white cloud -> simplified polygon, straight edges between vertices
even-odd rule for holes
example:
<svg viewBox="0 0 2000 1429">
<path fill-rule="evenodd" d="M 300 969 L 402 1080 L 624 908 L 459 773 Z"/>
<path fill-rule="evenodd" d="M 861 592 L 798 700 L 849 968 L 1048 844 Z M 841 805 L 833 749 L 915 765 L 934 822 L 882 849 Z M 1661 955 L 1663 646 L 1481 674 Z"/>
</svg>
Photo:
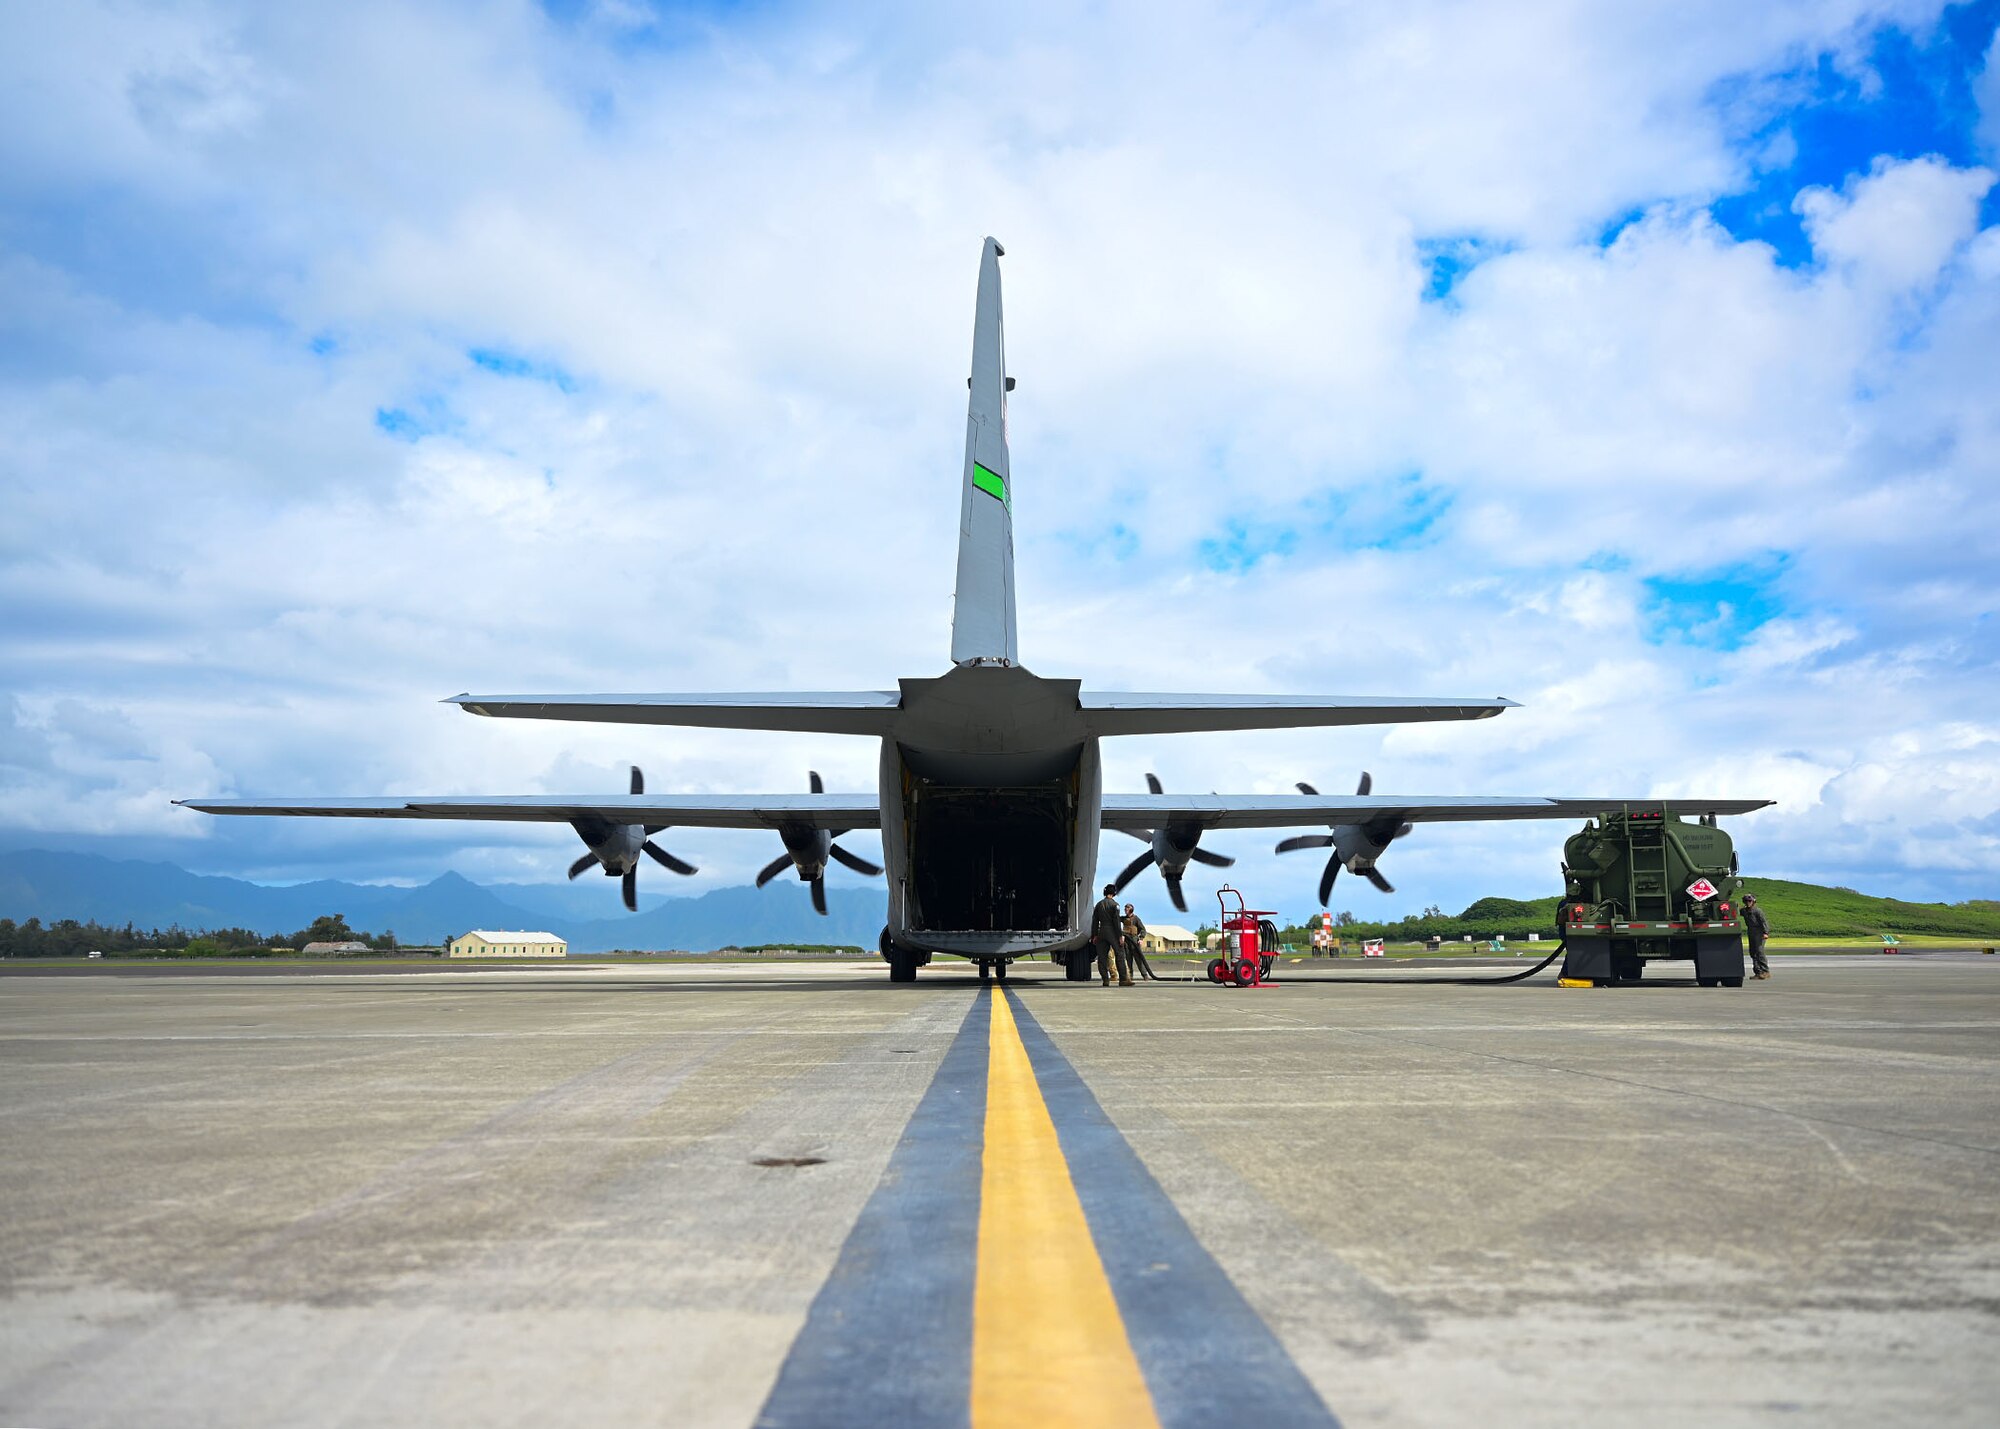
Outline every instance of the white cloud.
<svg viewBox="0 0 2000 1429">
<path fill-rule="evenodd" d="M 1959 170 L 1933 157 L 1899 163 L 1879 158 L 1869 175 L 1849 180 L 1840 193 L 1817 187 L 1801 191 L 1795 202 L 1816 251 L 1827 260 L 1850 269 L 1859 280 L 1899 290 L 1930 284 L 1950 257 L 1977 232 L 1979 202 L 1994 182 L 1994 174 L 1984 169 Z"/>
</svg>

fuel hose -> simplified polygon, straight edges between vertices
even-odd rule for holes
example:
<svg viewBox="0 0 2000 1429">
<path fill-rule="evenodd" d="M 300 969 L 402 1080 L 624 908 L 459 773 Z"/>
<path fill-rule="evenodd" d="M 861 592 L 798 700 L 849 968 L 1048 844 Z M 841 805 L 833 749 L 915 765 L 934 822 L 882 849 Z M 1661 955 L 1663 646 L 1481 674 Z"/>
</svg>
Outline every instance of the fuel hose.
<svg viewBox="0 0 2000 1429">
<path fill-rule="evenodd" d="M 1534 976 L 1547 968 L 1566 952 L 1566 940 L 1558 940 L 1555 949 L 1543 960 L 1530 968 L 1498 977 L 1487 976 L 1479 977 L 1468 976 L 1440 977 L 1359 975 L 1315 976 L 1288 976 L 1272 981 L 1293 982 L 1341 983 L 1396 985 L 1447 985 L 1468 986 L 1509 984 L 1523 981 Z M 1194 982 L 1210 982 L 1205 971 L 1178 980 Z"/>
</svg>

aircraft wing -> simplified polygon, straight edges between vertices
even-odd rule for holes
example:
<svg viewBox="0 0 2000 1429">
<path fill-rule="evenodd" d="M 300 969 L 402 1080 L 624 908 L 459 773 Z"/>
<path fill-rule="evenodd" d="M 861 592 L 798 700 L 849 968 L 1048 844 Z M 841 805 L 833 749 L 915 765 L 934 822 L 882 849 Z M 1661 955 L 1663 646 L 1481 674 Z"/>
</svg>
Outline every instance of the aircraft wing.
<svg viewBox="0 0 2000 1429">
<path fill-rule="evenodd" d="M 1079 695 L 1080 713 L 1092 733 L 1102 736 L 1143 735 L 1478 719 L 1494 717 L 1517 703 L 1503 698 L 1432 699 L 1400 697 L 1086 692 Z"/>
<path fill-rule="evenodd" d="M 616 796 L 523 796 L 408 798 L 262 799 L 199 799 L 174 801 L 182 806 L 212 814 L 542 822 L 561 823 L 588 819 L 659 827 L 776 828 L 786 823 L 841 830 L 880 828 L 879 806 L 874 794 L 818 794 L 683 796 L 620 795 Z"/>
<path fill-rule="evenodd" d="M 1407 796 L 1194 795 L 1107 794 L 1102 797 L 1102 822 L 1105 829 L 1143 832 L 1174 823 L 1214 829 L 1320 826 L 1382 822 L 1451 822 L 1544 819 L 1578 820 L 1626 809 L 1664 809 L 1685 815 L 1747 813 L 1772 804 L 1772 800 L 1701 798 L 1540 798 Z"/>
<path fill-rule="evenodd" d="M 459 695 L 446 700 L 471 713 L 495 717 L 880 736 L 890 733 L 901 702 L 901 693 L 893 690 L 817 693 Z"/>
</svg>

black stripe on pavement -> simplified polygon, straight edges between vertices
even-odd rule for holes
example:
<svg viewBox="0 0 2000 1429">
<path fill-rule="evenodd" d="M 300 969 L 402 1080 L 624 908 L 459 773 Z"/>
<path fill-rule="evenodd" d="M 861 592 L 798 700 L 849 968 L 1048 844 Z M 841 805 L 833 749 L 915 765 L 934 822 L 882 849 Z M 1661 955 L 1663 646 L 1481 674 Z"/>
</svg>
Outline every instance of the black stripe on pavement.
<svg viewBox="0 0 2000 1429">
<path fill-rule="evenodd" d="M 904 1425 L 942 1426 L 968 1424 L 974 1278 L 976 1273 L 991 1008 L 983 989 L 974 1002 L 814 1302 L 756 1422 L 758 1429 Z"/>
<path fill-rule="evenodd" d="M 1275 1336 L 1205 1249 L 1078 1075 L 1015 993 L 1008 992 L 1018 1031 L 1033 1067 L 1110 1284 L 1163 1426 L 1276 1425 L 1337 1427 L 1338 1421 Z"/>
</svg>

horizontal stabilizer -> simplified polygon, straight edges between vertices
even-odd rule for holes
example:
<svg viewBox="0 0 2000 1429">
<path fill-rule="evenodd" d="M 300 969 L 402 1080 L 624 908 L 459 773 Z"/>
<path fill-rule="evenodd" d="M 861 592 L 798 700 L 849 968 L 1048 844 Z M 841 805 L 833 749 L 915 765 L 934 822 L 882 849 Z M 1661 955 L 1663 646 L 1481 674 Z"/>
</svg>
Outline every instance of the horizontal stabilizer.
<svg viewBox="0 0 2000 1429">
<path fill-rule="evenodd" d="M 1538 798 L 1395 796 L 1201 795 L 1105 794 L 1102 801 L 1104 828 L 1144 833 L 1171 822 L 1209 828 L 1260 828 L 1392 822 L 1455 822 L 1548 819 L 1580 820 L 1626 809 L 1665 810 L 1685 815 L 1748 813 L 1771 804 L 1772 800 L 1695 798 Z"/>
<path fill-rule="evenodd" d="M 630 724 L 882 736 L 889 731 L 902 698 L 897 690 L 820 693 L 458 695 L 446 701 L 475 714 L 499 717 Z"/>
<path fill-rule="evenodd" d="M 206 813 L 319 817 L 386 818 L 566 823 L 595 818 L 611 824 L 641 824 L 649 826 L 774 829 L 786 824 L 843 830 L 879 828 L 879 805 L 874 794 L 790 794 L 784 795 L 656 796 L 519 796 L 412 798 L 250 799 L 181 800 L 177 804 Z"/>
<path fill-rule="evenodd" d="M 1084 693 L 1080 697 L 1081 714 L 1092 733 L 1103 736 L 1162 734 L 1479 719 L 1495 716 L 1516 703 L 1502 698 L 1436 699 L 1363 696 L 1290 696 L 1223 694 L 1120 693 Z"/>
</svg>

